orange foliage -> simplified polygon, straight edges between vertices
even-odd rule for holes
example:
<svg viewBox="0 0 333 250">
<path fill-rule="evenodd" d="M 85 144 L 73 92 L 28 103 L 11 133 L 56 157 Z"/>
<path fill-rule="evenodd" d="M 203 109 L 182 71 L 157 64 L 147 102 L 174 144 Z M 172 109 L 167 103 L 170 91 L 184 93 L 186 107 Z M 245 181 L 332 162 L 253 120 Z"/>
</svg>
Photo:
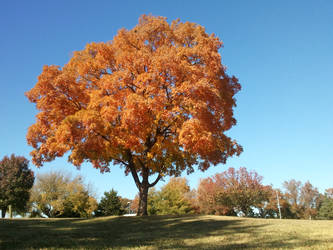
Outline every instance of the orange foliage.
<svg viewBox="0 0 333 250">
<path fill-rule="evenodd" d="M 270 194 L 270 187 L 261 185 L 262 177 L 257 174 L 257 172 L 253 171 L 248 172 L 246 168 L 242 167 L 237 170 L 231 168 L 221 173 L 215 174 L 212 178 L 208 178 L 201 180 L 198 190 L 198 199 L 200 208 L 203 213 L 208 213 L 228 215 L 235 215 L 237 211 L 242 213 L 247 216 L 251 216 L 252 212 L 252 207 L 260 205 L 263 202 L 267 201 Z"/>
<path fill-rule="evenodd" d="M 199 184 L 197 192 L 197 196 L 200 213 L 206 214 L 227 215 L 232 214 L 232 208 L 229 207 L 218 203 L 216 200 L 216 196 L 220 188 L 218 183 L 213 178 L 207 177 L 209 178 L 202 179 Z"/>
<path fill-rule="evenodd" d="M 139 189 L 156 183 L 148 184 L 148 176 L 155 173 L 159 174 L 157 181 L 164 175 L 178 175 L 182 170 L 193 171 L 193 166 L 198 164 L 200 170 L 205 170 L 212 164 L 224 163 L 229 156 L 241 154 L 242 148 L 224 133 L 237 123 L 233 117 L 234 95 L 241 89 L 237 78 L 228 76 L 221 62 L 221 57 L 219 53 L 222 43 L 215 35 L 208 35 L 203 27 L 193 23 L 174 21 L 170 24 L 163 17 L 143 16 L 139 20 L 139 24 L 131 30 L 121 29 L 112 41 L 87 44 L 84 50 L 75 52 L 69 62 L 62 67 L 56 66 L 45 66 L 35 86 L 25 94 L 36 106 L 39 111 L 35 124 L 30 127 L 27 136 L 27 141 L 34 149 L 31 153 L 34 163 L 38 166 L 70 152 L 69 161 L 79 167 L 84 161 L 88 161 L 102 171 L 110 171 L 110 163 L 125 165 L 125 172 L 132 174 Z M 140 184 L 137 173 L 143 175 L 143 180 Z"/>
</svg>

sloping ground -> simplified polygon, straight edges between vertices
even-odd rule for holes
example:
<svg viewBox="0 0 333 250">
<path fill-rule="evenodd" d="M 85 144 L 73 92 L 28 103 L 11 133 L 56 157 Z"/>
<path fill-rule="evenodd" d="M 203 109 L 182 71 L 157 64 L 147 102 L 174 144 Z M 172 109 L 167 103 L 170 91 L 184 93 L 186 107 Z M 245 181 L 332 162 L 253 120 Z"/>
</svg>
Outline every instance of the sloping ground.
<svg viewBox="0 0 333 250">
<path fill-rule="evenodd" d="M 155 216 L 146 218 L 130 217 L 107 217 L 91 219 L 30 219 L 0 220 L 0 249 L 112 249 L 243 249 L 281 249 L 285 248 L 300 249 L 333 249 L 333 221 L 278 220 L 258 219 L 252 219 L 218 216 Z"/>
</svg>

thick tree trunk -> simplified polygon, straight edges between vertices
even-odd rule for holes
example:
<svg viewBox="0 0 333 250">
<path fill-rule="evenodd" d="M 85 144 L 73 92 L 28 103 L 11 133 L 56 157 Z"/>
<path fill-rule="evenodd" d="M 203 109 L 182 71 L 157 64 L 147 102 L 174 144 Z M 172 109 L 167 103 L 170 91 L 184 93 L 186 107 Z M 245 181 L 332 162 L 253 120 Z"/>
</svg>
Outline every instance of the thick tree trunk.
<svg viewBox="0 0 333 250">
<path fill-rule="evenodd" d="M 148 192 L 151 187 L 155 186 L 162 177 L 162 176 L 160 173 L 154 182 L 153 183 L 149 183 L 148 178 L 148 169 L 146 169 L 142 171 L 142 182 L 136 182 L 137 186 L 139 190 L 139 204 L 138 209 L 137 216 L 147 216 L 148 214 L 147 210 L 148 206 Z"/>
<path fill-rule="evenodd" d="M 147 167 L 146 169 L 144 166 L 142 169 L 142 180 L 139 186 L 139 201 L 138 216 L 147 216 L 148 214 L 147 210 L 148 202 L 148 193 L 149 185 L 148 176 L 149 176 Z"/>
<path fill-rule="evenodd" d="M 147 210 L 148 202 L 148 185 L 147 185 L 140 187 L 139 200 L 139 206 L 137 216 L 147 216 L 148 214 Z"/>
<path fill-rule="evenodd" d="M 1 207 L 1 217 L 4 218 L 5 218 L 6 213 L 7 209 L 7 207 Z"/>
<path fill-rule="evenodd" d="M 133 155 L 129 152 L 128 151 L 129 163 L 127 166 L 130 170 L 136 185 L 139 190 L 139 204 L 137 214 L 137 216 L 147 216 L 148 214 L 147 210 L 148 204 L 148 191 L 150 187 L 152 187 L 157 184 L 162 177 L 163 176 L 159 173 L 158 177 L 156 179 L 153 183 L 149 183 L 148 176 L 149 178 L 149 170 L 141 161 L 141 171 L 142 181 L 140 181 L 138 176 L 137 169 L 135 168 L 132 156 Z"/>
</svg>

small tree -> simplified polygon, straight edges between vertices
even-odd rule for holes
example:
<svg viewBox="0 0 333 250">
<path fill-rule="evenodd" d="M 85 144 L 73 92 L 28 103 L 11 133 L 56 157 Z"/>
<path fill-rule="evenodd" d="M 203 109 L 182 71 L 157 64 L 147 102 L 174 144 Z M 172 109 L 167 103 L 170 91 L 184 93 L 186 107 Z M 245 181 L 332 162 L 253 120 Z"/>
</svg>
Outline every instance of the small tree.
<svg viewBox="0 0 333 250">
<path fill-rule="evenodd" d="M 90 191 L 86 185 L 82 181 L 81 177 L 77 177 L 72 180 L 66 187 L 66 192 L 64 206 L 65 209 L 63 215 L 60 217 L 91 217 L 97 206 L 97 202 L 95 198 L 91 195 Z"/>
<path fill-rule="evenodd" d="M 283 182 L 283 185 L 285 189 L 285 196 L 287 200 L 290 205 L 291 211 L 293 213 L 293 217 L 300 219 L 300 218 L 307 219 L 315 218 L 317 214 L 320 203 L 320 194 L 317 188 L 313 187 L 311 183 L 308 180 L 304 185 L 299 181 L 293 180 Z"/>
<path fill-rule="evenodd" d="M 192 213 L 196 212 L 195 199 L 195 191 L 191 190 L 187 182 L 186 178 L 179 178 L 171 178 L 169 182 L 165 185 L 158 191 L 154 188 L 150 189 L 148 195 L 148 215 L 176 215 Z M 134 200 L 132 204 L 132 208 L 135 212 L 137 209 L 139 196 L 137 195 Z"/>
<path fill-rule="evenodd" d="M 27 204 L 29 200 L 30 194 L 30 189 L 32 188 L 34 181 L 34 173 L 28 168 L 29 162 L 27 159 L 21 156 L 15 156 L 14 154 L 9 157 L 5 156 L 0 162 L 0 208 L 2 211 L 1 217 L 4 218 L 9 205 L 11 205 L 13 210 L 17 212 L 23 212 L 27 210 Z"/>
<path fill-rule="evenodd" d="M 93 211 L 95 211 L 97 207 L 97 202 L 83 182 L 80 176 L 72 179 L 71 177 L 60 172 L 52 172 L 37 176 L 37 181 L 32 190 L 30 202 L 31 204 L 32 214 L 37 214 L 40 216 L 46 216 L 50 218 L 59 217 L 87 217 L 92 216 Z"/>
<path fill-rule="evenodd" d="M 157 193 L 158 197 L 155 202 L 154 206 L 156 210 L 156 214 L 166 215 L 173 214 L 179 214 L 177 215 L 184 214 L 193 213 L 194 211 L 192 203 L 191 204 L 192 194 L 190 188 L 187 182 L 186 178 L 182 178 L 178 177 L 179 178 L 171 178 L 169 182 L 164 186 L 162 187 L 160 192 Z"/>
<path fill-rule="evenodd" d="M 325 190 L 325 195 L 321 203 L 318 213 L 318 217 L 321 219 L 328 219 L 332 220 L 333 218 L 333 188 L 330 188 Z"/>
<path fill-rule="evenodd" d="M 197 199 L 200 212 L 201 213 L 205 214 L 226 215 L 236 215 L 236 214 L 231 206 L 229 205 L 222 204 L 216 200 L 216 196 L 218 192 L 218 191 L 223 184 L 217 176 L 211 177 L 210 177 L 200 180 L 200 181 L 197 192 Z"/>
<path fill-rule="evenodd" d="M 220 174 L 216 174 L 214 177 L 216 181 L 220 184 L 217 191 L 216 196 L 217 203 L 222 205 L 231 209 L 237 213 L 242 213 L 246 216 L 253 216 L 253 207 L 257 206 L 263 202 L 268 200 L 270 192 L 265 186 L 261 184 L 262 178 L 254 171 L 249 172 L 243 167 L 238 170 L 233 169 L 235 168 L 230 168 L 226 171 Z"/>
<path fill-rule="evenodd" d="M 120 215 L 124 214 L 125 211 L 124 210 L 122 207 L 121 201 L 119 196 L 117 194 L 117 190 L 116 192 L 113 188 L 112 190 L 108 192 L 104 192 L 104 195 L 98 205 L 98 208 L 95 214 L 97 215 L 95 216 L 103 216 Z"/>
<path fill-rule="evenodd" d="M 291 181 L 285 181 L 283 184 L 283 185 L 285 189 L 285 196 L 287 200 L 291 207 L 291 211 L 294 215 L 295 218 L 302 218 L 303 212 L 304 214 L 303 208 L 301 204 L 300 198 L 301 194 L 301 189 L 302 183 L 293 179 L 289 180 Z"/>
<path fill-rule="evenodd" d="M 322 203 L 318 214 L 319 218 L 324 219 L 328 219 L 332 220 L 333 218 L 333 199 L 331 198 L 325 198 Z"/>
<path fill-rule="evenodd" d="M 153 188 L 150 189 L 148 193 L 148 215 L 155 215 L 159 214 L 158 208 L 162 198 L 161 199 L 160 191 L 157 191 L 154 186 Z"/>
<path fill-rule="evenodd" d="M 304 211 L 304 213 L 303 218 L 307 219 L 311 219 L 316 217 L 318 210 L 317 212 L 318 206 L 318 200 L 320 196 L 320 194 L 317 188 L 313 187 L 313 185 L 308 181 L 301 187 L 300 194 L 300 202 L 303 207 Z"/>
</svg>

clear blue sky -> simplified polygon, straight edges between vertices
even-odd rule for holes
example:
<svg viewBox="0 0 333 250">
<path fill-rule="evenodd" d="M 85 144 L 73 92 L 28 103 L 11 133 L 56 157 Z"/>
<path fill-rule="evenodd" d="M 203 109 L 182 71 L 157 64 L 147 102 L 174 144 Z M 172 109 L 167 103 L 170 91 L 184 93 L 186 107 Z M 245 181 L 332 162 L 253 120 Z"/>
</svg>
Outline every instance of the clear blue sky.
<svg viewBox="0 0 333 250">
<path fill-rule="evenodd" d="M 183 21 L 195 22 L 205 27 L 208 33 L 214 33 L 225 43 L 222 52 L 222 63 L 228 67 L 228 73 L 239 77 L 243 90 L 236 96 L 238 105 L 234 111 L 238 124 L 228 133 L 244 147 L 244 151 L 240 157 L 230 159 L 227 164 L 211 168 L 205 173 L 197 172 L 187 177 L 192 188 L 196 188 L 200 179 L 225 170 L 230 166 L 237 167 L 244 166 L 251 170 L 255 170 L 264 177 L 264 183 L 280 187 L 283 181 L 293 178 L 304 182 L 308 180 L 322 192 L 333 185 L 333 50 L 333 2 L 329 0 L 325 1 L 231 1 L 186 1 L 182 0 L 174 1 L 31 1 L 2 0 L 0 6 L 0 82 L 1 86 L 0 99 L 0 158 L 13 153 L 30 158 L 29 153 L 31 149 L 26 143 L 25 135 L 29 126 L 34 123 L 36 111 L 34 105 L 30 103 L 23 94 L 35 85 L 37 78 L 45 64 L 53 64 L 63 66 L 69 59 L 73 51 L 80 50 L 89 42 L 111 40 L 118 30 L 123 27 L 130 29 L 136 25 L 141 14 L 149 14 L 167 17 L 169 21 L 179 18 Z M 133 198 L 137 191 L 131 176 L 125 177 L 123 171 L 117 167 L 111 169 L 111 172 L 103 175 L 86 163 L 79 172 L 63 158 L 47 164 L 40 170 L 31 165 L 36 174 L 61 169 L 84 176 L 86 181 L 93 185 L 98 196 L 114 187 L 122 196 Z"/>
</svg>

